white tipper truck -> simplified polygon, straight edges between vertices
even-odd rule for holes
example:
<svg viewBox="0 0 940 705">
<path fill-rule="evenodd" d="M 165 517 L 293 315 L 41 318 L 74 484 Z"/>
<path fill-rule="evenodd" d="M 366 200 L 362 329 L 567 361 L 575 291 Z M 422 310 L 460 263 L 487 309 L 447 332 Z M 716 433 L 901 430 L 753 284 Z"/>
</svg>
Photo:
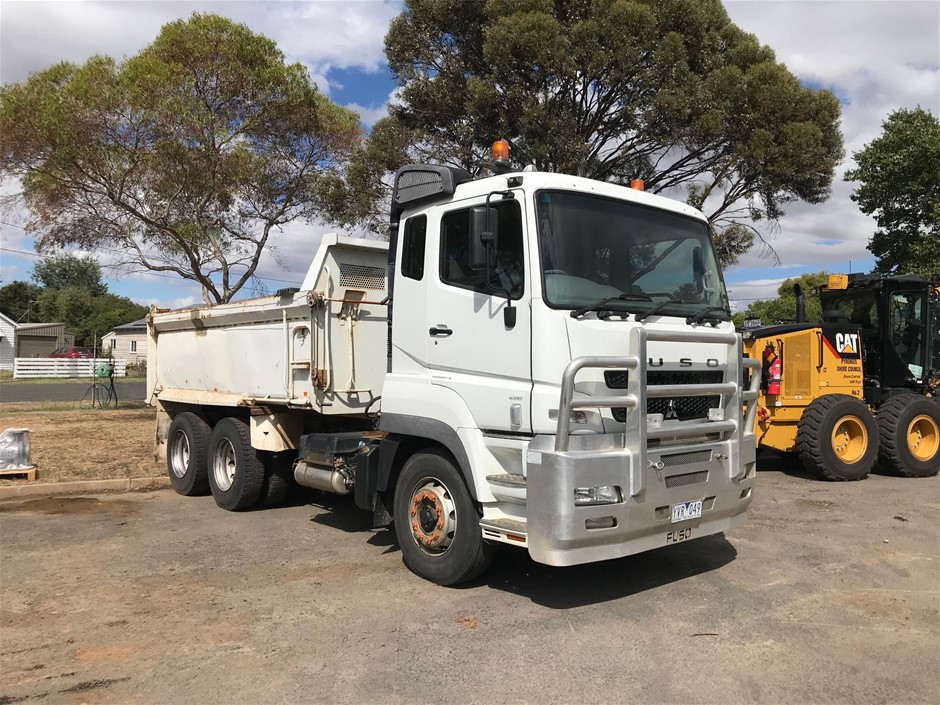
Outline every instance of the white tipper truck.
<svg viewBox="0 0 940 705">
<path fill-rule="evenodd" d="M 171 312 L 154 310 L 149 317 L 148 397 L 157 408 L 157 457 L 165 457 L 172 486 L 184 496 L 210 491 L 221 508 L 235 511 L 279 503 L 292 483 L 352 496 L 357 506 L 372 512 L 376 527 L 393 522 L 405 563 L 414 573 L 447 586 L 482 574 L 499 543 L 525 548 L 534 561 L 559 566 L 611 559 L 729 530 L 742 521 L 753 498 L 755 467 L 754 415 L 759 362 L 743 359 L 706 219 L 692 207 L 635 189 L 556 173 L 508 172 L 497 158 L 494 175 L 474 179 L 462 169 L 412 164 L 395 174 L 389 243 L 326 235 L 300 287 L 262 298 Z"/>
</svg>

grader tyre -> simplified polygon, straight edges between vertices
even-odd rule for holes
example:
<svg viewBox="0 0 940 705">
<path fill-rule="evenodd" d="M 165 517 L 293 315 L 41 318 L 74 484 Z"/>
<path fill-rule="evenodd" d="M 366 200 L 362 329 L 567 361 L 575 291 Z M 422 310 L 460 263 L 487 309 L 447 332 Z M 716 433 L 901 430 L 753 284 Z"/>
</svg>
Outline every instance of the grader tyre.
<svg viewBox="0 0 940 705">
<path fill-rule="evenodd" d="M 940 469 L 940 404 L 915 394 L 903 394 L 891 398 L 878 409 L 877 420 L 880 442 L 878 464 L 880 468 L 889 472 L 907 477 L 929 477 L 937 474 Z"/>
<path fill-rule="evenodd" d="M 871 470 L 877 455 L 878 429 L 874 416 L 866 405 L 858 399 L 850 396 L 833 394 L 819 397 L 813 400 L 803 413 L 798 424 L 797 441 L 798 454 L 804 467 L 823 478 L 835 481 L 856 481 L 865 478 Z"/>
</svg>

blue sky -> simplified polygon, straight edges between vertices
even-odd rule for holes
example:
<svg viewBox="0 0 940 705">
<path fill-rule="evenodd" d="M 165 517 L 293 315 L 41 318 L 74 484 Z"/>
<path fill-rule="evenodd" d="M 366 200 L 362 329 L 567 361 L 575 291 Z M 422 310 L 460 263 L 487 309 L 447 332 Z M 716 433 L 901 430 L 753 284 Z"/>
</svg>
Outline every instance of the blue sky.
<svg viewBox="0 0 940 705">
<path fill-rule="evenodd" d="M 783 278 L 813 271 L 869 271 L 875 262 L 864 247 L 875 226 L 849 199 L 853 186 L 842 181 L 842 173 L 852 165 L 851 155 L 880 134 L 882 122 L 893 109 L 921 106 L 940 116 L 940 3 L 935 0 L 729 0 L 724 3 L 733 21 L 771 48 L 804 85 L 830 88 L 842 102 L 846 159 L 837 169 L 831 198 L 822 205 L 790 204 L 777 230 L 766 235 L 782 261 L 777 266 L 756 247 L 724 275 L 732 298 L 743 309 L 751 299 L 772 297 Z M 222 14 L 274 39 L 290 60 L 304 63 L 322 91 L 334 101 L 358 111 L 366 129 L 385 113 L 395 85 L 384 61 L 382 42 L 390 21 L 401 11 L 401 3 L 389 1 L 318 2 L 62 1 L 34 2 L 1 0 L 0 5 L 0 80 L 5 83 L 24 80 L 30 73 L 62 60 L 82 62 L 96 52 L 118 57 L 132 55 L 151 42 L 163 24 L 196 11 Z M 322 235 L 332 229 L 319 223 L 293 223 L 277 236 L 278 251 L 287 268 L 282 270 L 272 257 L 264 257 L 258 274 L 270 290 L 300 283 Z M 179 306 L 201 301 L 199 290 L 174 277 L 113 270 L 113 257 L 106 252 L 94 255 L 103 263 L 110 290 L 145 304 Z M 27 213 L 13 210 L 0 214 L 0 280 L 28 279 L 35 257 L 31 238 L 22 229 Z M 16 190 L 16 184 L 3 184 L 5 194 Z"/>
</svg>

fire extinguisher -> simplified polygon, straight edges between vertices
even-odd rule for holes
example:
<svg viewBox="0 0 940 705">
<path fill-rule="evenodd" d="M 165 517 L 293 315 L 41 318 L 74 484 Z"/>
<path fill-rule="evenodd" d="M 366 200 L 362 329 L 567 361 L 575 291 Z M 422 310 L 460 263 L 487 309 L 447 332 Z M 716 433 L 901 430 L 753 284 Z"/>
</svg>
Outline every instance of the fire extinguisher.
<svg viewBox="0 0 940 705">
<path fill-rule="evenodd" d="M 771 394 L 776 395 L 780 394 L 780 384 L 782 376 L 782 361 L 775 351 L 773 345 L 768 344 L 763 351 L 762 357 L 765 388 L 766 394 Z"/>
<path fill-rule="evenodd" d="M 782 365 L 782 361 L 780 357 L 776 356 L 769 366 L 768 394 L 779 395 L 781 390 Z"/>
</svg>

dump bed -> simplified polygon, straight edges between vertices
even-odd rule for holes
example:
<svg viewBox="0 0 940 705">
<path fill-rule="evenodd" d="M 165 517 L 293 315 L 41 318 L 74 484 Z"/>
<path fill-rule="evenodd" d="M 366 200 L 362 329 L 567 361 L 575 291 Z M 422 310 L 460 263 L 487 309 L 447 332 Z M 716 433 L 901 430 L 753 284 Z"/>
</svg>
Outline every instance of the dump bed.
<svg viewBox="0 0 940 705">
<path fill-rule="evenodd" d="M 309 407 L 327 414 L 362 414 L 380 394 L 386 371 L 387 329 L 386 280 L 387 243 L 329 235 L 325 236 L 299 291 L 289 289 L 272 296 L 212 306 L 166 312 L 154 311 L 149 316 L 148 399 L 227 406 L 259 404 Z"/>
</svg>

